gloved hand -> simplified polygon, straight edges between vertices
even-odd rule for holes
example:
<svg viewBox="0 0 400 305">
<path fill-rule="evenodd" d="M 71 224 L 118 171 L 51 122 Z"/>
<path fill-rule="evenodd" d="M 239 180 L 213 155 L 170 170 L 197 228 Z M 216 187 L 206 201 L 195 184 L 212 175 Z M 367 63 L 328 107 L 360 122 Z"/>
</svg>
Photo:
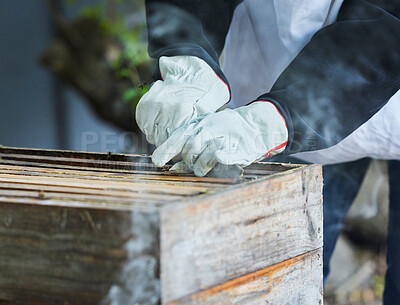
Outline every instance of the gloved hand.
<svg viewBox="0 0 400 305">
<path fill-rule="evenodd" d="M 276 155 L 284 150 L 288 141 L 288 131 L 285 120 L 274 104 L 264 101 L 258 101 L 247 106 L 240 107 L 234 110 L 228 109 L 199 118 L 178 129 L 161 145 L 154 151 L 152 159 L 157 166 L 162 166 L 180 153 L 187 167 L 194 171 L 197 176 L 204 176 L 217 164 L 248 166 L 259 158 Z"/>
<path fill-rule="evenodd" d="M 225 104 L 230 100 L 230 91 L 228 86 L 214 71 L 207 63 L 198 57 L 190 56 L 176 56 L 172 57 L 161 57 L 159 61 L 159 67 L 163 80 L 156 81 L 150 89 L 142 98 L 139 102 L 136 109 L 136 120 L 138 125 L 146 136 L 147 141 L 158 146 L 165 142 L 170 134 L 183 125 L 196 118 L 215 111 Z"/>
</svg>

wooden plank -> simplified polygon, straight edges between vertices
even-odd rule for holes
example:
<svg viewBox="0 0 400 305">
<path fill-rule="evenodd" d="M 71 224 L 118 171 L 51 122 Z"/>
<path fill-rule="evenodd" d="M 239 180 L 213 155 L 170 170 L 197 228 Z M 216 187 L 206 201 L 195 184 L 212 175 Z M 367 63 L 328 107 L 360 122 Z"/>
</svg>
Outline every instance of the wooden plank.
<svg viewBox="0 0 400 305">
<path fill-rule="evenodd" d="M 159 268 L 159 220 L 158 213 L 115 211 L 53 207 L 34 206 L 22 204 L 0 204 L 0 304 L 26 305 L 35 304 L 47 305 L 62 304 L 86 305 L 101 304 L 112 304 L 112 299 L 117 297 L 127 302 L 119 304 L 132 304 L 155 305 L 160 301 Z"/>
<path fill-rule="evenodd" d="M 90 179 L 47 177 L 35 176 L 34 178 L 30 177 L 25 177 L 20 175 L 0 174 L 0 183 L 16 183 L 21 184 L 57 186 L 71 187 L 89 189 L 116 189 L 151 193 L 157 193 L 185 195 L 197 195 L 202 193 L 209 192 L 208 188 L 193 186 L 182 186 L 157 184 L 159 185 L 125 181 L 112 181 L 114 182 Z"/>
<path fill-rule="evenodd" d="M 138 154 L 126 154 L 114 153 L 110 152 L 106 153 L 92 152 L 76 151 L 45 149 L 30 148 L 8 147 L 0 145 L 0 153 L 7 154 L 18 154 L 36 156 L 47 156 L 54 157 L 71 158 L 92 159 L 103 160 L 118 161 L 141 160 L 145 157 L 145 162 L 151 163 L 151 160 L 148 155 Z"/>
<path fill-rule="evenodd" d="M 22 187 L 14 184 L 0 184 L 0 196 L 27 197 L 36 198 L 44 200 L 50 199 L 65 200 L 73 199 L 76 200 L 88 201 L 111 202 L 113 201 L 130 203 L 134 204 L 136 199 L 142 202 L 147 202 L 150 204 L 153 202 L 162 203 L 181 200 L 183 196 L 165 196 L 150 194 L 141 194 L 126 192 L 111 191 L 91 190 L 93 189 L 84 190 L 77 188 L 63 188 L 48 186 L 41 187 L 40 190 L 29 188 L 33 186 Z"/>
<path fill-rule="evenodd" d="M 40 206 L 62 207 L 73 208 L 100 209 L 105 211 L 109 210 L 116 211 L 133 211 L 131 210 L 140 211 L 142 210 L 147 211 L 155 211 L 161 208 L 166 202 L 156 202 L 153 200 L 138 199 L 126 201 L 127 200 L 106 200 L 104 197 L 99 200 L 80 200 L 76 198 L 58 198 L 60 197 L 42 199 L 31 197 L 12 196 L 0 196 L 0 203 L 7 204 L 22 204 Z"/>
<path fill-rule="evenodd" d="M 70 165 L 77 167 L 81 166 L 90 167 L 112 169 L 137 170 L 157 171 L 164 170 L 164 171 L 168 170 L 172 166 L 168 165 L 160 168 L 155 165 L 149 161 L 149 159 L 142 156 L 139 160 L 125 161 L 118 161 L 99 159 L 77 158 L 70 158 L 50 156 L 45 156 L 25 154 L 8 154 L 0 153 L 0 158 L 3 160 L 16 160 L 28 162 L 45 163 L 51 164 Z"/>
<path fill-rule="evenodd" d="M 162 300 L 167 303 L 227 281 L 261 269 L 313 250 L 322 247 L 322 174 L 320 166 L 310 166 L 302 169 L 289 171 L 284 175 L 275 175 L 271 178 L 231 187 L 214 195 L 204 195 L 189 203 L 172 207 L 167 207 L 161 211 L 161 232 Z"/>
<path fill-rule="evenodd" d="M 42 157 L 45 156 L 61 158 L 67 158 L 90 159 L 98 160 L 119 161 L 128 161 L 133 162 L 140 161 L 144 163 L 152 163 L 150 156 L 133 154 L 100 153 L 82 152 L 70 151 L 54 150 L 23 148 L 5 147 L 0 145 L 0 154 L 9 155 L 13 154 L 18 155 L 38 156 Z M 289 169 L 297 168 L 300 165 L 285 163 L 257 162 L 252 164 L 245 169 L 251 170 L 256 169 L 271 171 L 275 172 L 280 171 L 285 171 Z"/>
<path fill-rule="evenodd" d="M 261 304 L 280 305 L 284 304 L 303 305 L 323 305 L 322 267 L 322 249 L 318 249 L 308 253 L 300 255 L 296 257 L 227 282 L 204 291 L 199 292 L 176 301 L 170 302 L 166 305 L 229 305 L 236 304 L 257 305 Z"/>
<path fill-rule="evenodd" d="M 180 175 L 172 174 L 168 172 L 158 171 L 150 172 L 129 170 L 131 169 L 124 170 L 103 168 L 87 167 L 78 167 L 80 171 L 81 170 L 85 170 L 102 172 L 119 173 L 123 173 L 133 175 L 131 176 L 137 179 L 148 180 L 177 181 L 196 182 L 228 184 L 238 183 L 238 181 L 234 179 L 222 178 L 198 177 L 192 176 L 194 175 L 184 174 Z M 8 161 L 4 160 L 0 160 L 0 164 L 16 165 L 28 167 L 35 166 L 39 166 L 44 168 L 48 168 L 69 169 L 76 170 L 77 168 L 76 166 L 62 165 L 31 162 L 15 161 L 14 160 Z"/>
<path fill-rule="evenodd" d="M 161 183 L 157 180 L 143 179 L 137 179 L 136 176 L 131 173 L 119 173 L 101 172 L 81 170 L 74 170 L 50 168 L 18 166 L 0 164 L 0 173 L 7 174 L 12 174 L 32 176 L 62 177 L 66 177 L 98 180 L 117 181 L 138 181 L 144 183 Z M 175 185 L 192 186 L 212 188 L 220 188 L 227 184 L 223 183 L 195 182 L 178 181 L 172 182 L 168 181 L 164 181 L 163 184 L 168 185 Z"/>
<path fill-rule="evenodd" d="M 168 175 L 176 175 L 168 172 L 172 165 L 165 165 L 164 167 L 160 168 L 149 162 L 149 158 L 142 157 L 142 161 L 118 161 L 102 160 L 79 158 L 68 158 L 32 155 L 10 154 L 4 154 L 0 153 L 1 162 L 5 164 L 7 163 L 20 162 L 41 164 L 42 167 L 44 164 L 53 165 L 59 165 L 77 167 L 83 167 L 100 170 L 121 170 L 125 171 L 128 170 L 135 173 L 146 171 L 146 173 L 156 172 L 157 173 L 162 173 Z M 262 166 L 262 162 L 258 164 L 255 164 L 251 167 L 246 169 L 245 174 L 246 175 L 260 176 L 274 173 L 281 170 L 287 170 L 287 167 L 276 166 L 276 169 L 272 170 L 268 170 Z M 182 174 L 182 176 L 188 176 L 188 174 Z"/>
</svg>

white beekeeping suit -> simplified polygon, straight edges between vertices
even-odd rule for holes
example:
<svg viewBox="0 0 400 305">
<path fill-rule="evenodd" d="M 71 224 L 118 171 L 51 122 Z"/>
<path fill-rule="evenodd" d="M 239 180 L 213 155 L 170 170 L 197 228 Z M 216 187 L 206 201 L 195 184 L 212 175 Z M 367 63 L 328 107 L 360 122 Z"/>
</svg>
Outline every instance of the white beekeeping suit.
<svg viewBox="0 0 400 305">
<path fill-rule="evenodd" d="M 234 108 L 245 105 L 270 89 L 279 76 L 318 30 L 334 22 L 338 13 L 343 0 L 245 0 L 236 8 L 226 42 L 222 67 L 231 85 L 232 97 L 229 107 Z"/>
<path fill-rule="evenodd" d="M 245 0 L 236 9 L 226 42 L 223 60 L 223 70 L 230 82 L 232 94 L 232 99 L 228 106 L 234 108 L 245 105 L 270 89 L 283 71 L 299 53 L 317 31 L 335 21 L 343 0 L 273 0 L 269 1 L 261 0 Z M 380 111 L 375 114 L 372 118 L 336 145 L 325 149 L 294 154 L 294 156 L 309 162 L 325 164 L 330 164 L 351 161 L 366 157 L 385 159 L 400 159 L 400 94 L 399 90 Z"/>
</svg>

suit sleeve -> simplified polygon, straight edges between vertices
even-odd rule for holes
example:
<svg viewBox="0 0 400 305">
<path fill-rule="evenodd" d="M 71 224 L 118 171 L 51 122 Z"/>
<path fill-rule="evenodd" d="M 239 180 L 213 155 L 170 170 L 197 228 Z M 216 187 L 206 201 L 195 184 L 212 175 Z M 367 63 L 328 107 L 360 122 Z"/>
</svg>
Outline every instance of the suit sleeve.
<svg viewBox="0 0 400 305">
<path fill-rule="evenodd" d="M 281 112 L 285 119 L 289 130 L 289 141 L 284 153 L 289 154 L 298 152 L 318 150 L 332 146 L 338 143 L 368 120 L 385 105 L 388 101 L 400 88 L 400 20 L 394 15 L 369 2 L 361 0 L 345 0 L 339 13 L 337 21 L 316 33 L 312 39 L 281 75 L 269 93 L 263 95 L 257 100 L 265 100 L 273 102 Z"/>
<path fill-rule="evenodd" d="M 206 61 L 223 80 L 228 83 L 219 66 L 219 57 L 224 46 L 225 40 L 233 15 L 234 10 L 240 1 L 218 0 L 170 0 L 166 1 L 158 0 L 146 0 L 146 11 L 148 31 L 149 51 L 150 56 L 157 59 L 162 56 L 191 55 L 196 56 Z"/>
</svg>

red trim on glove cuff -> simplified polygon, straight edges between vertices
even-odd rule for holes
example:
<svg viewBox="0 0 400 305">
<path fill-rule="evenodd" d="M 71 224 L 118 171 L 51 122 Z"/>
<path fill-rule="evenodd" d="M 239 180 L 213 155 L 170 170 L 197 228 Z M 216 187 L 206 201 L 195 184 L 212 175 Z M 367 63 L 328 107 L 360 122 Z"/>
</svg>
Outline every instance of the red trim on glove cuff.
<svg viewBox="0 0 400 305">
<path fill-rule="evenodd" d="M 226 85 L 229 93 L 229 98 L 227 102 L 226 101 L 225 105 L 229 103 L 231 99 L 231 93 L 229 85 L 214 71 L 214 72 L 219 79 Z"/>
</svg>

